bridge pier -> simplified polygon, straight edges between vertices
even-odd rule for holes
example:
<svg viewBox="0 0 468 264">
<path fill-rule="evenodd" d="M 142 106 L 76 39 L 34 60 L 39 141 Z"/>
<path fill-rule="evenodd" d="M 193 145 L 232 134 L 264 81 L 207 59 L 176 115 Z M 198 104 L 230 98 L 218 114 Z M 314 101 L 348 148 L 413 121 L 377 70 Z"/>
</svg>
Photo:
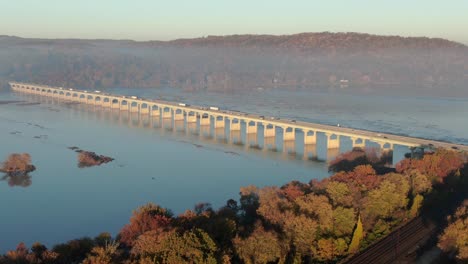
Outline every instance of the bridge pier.
<svg viewBox="0 0 468 264">
<path fill-rule="evenodd" d="M 325 133 L 325 134 L 327 138 L 327 149 L 339 149 L 340 145 L 340 139 L 339 135 L 327 133 Z"/>
<path fill-rule="evenodd" d="M 295 132 L 294 128 L 291 128 L 291 131 L 288 131 L 288 128 L 290 127 L 283 127 L 283 141 L 294 141 L 295 139 Z"/>
<path fill-rule="evenodd" d="M 224 128 L 225 126 L 225 121 L 224 117 L 221 117 L 221 119 L 217 119 L 219 118 L 215 116 L 214 119 L 214 127 L 217 128 Z"/>
<path fill-rule="evenodd" d="M 160 116 L 161 112 L 160 114 L 160 109 L 159 107 L 155 109 L 152 107 L 151 112 L 151 116 Z"/>
<path fill-rule="evenodd" d="M 109 107 L 110 109 L 111 105 L 111 102 L 110 101 L 108 102 L 103 102 L 102 105 L 104 107 Z"/>
<path fill-rule="evenodd" d="M 198 133 L 197 129 L 197 125 L 196 122 L 188 122 L 187 125 L 187 129 L 186 129 L 187 134 L 192 133 L 190 134 L 194 134 Z"/>
<path fill-rule="evenodd" d="M 276 134 L 276 127 L 273 125 L 272 124 L 270 128 L 268 125 L 265 125 L 264 128 L 264 138 L 275 138 Z"/>
<path fill-rule="evenodd" d="M 187 113 L 186 119 L 187 117 L 187 123 L 195 123 L 197 122 L 197 118 L 196 114 L 190 115 L 190 113 Z"/>
<path fill-rule="evenodd" d="M 211 129 L 210 125 L 201 125 L 200 128 L 200 135 L 202 135 L 204 137 L 211 137 Z"/>
<path fill-rule="evenodd" d="M 270 149 L 271 150 L 276 149 L 276 138 L 274 137 L 268 137 L 264 138 L 264 147 L 265 151 L 266 149 Z"/>
<path fill-rule="evenodd" d="M 250 122 L 246 122 L 246 134 L 257 134 L 258 129 L 257 124 L 256 122 L 253 122 L 253 124 L 250 124 Z"/>
<path fill-rule="evenodd" d="M 184 121 L 183 119 L 181 120 L 175 120 L 174 122 L 174 126 L 177 132 L 178 131 L 184 131 L 185 127 L 184 128 L 185 123 L 184 125 Z"/>
<path fill-rule="evenodd" d="M 355 137 L 351 137 L 352 145 L 353 148 L 359 147 L 360 148 L 365 148 L 366 146 L 366 141 L 364 139 Z"/>
<path fill-rule="evenodd" d="M 252 147 L 250 146 L 257 147 L 258 145 L 258 138 L 256 133 L 248 133 L 246 136 L 246 147 Z"/>
<path fill-rule="evenodd" d="M 170 108 L 169 111 L 165 111 L 165 109 L 163 109 L 162 116 L 163 119 L 172 119 L 172 111 Z"/>
<path fill-rule="evenodd" d="M 315 145 L 317 142 L 317 136 L 315 131 L 309 130 L 311 131 L 304 131 L 304 145 Z"/>
<path fill-rule="evenodd" d="M 230 120 L 230 130 L 233 131 L 240 131 L 241 129 L 241 125 L 240 120 L 237 120 L 237 122 L 235 122 L 232 120 Z"/>
<path fill-rule="evenodd" d="M 317 158 L 317 145 L 315 144 L 306 144 L 305 146 L 304 144 L 303 159 L 305 160 L 309 160 Z"/>
<path fill-rule="evenodd" d="M 129 105 L 127 104 L 125 105 L 120 105 L 120 110 L 123 111 L 129 111 Z"/>
<path fill-rule="evenodd" d="M 203 126 L 210 126 L 211 122 L 211 118 L 208 114 L 208 116 L 204 116 L 204 114 L 200 114 L 200 125 Z"/>
<path fill-rule="evenodd" d="M 390 151 L 388 150 L 393 150 L 394 147 L 393 144 L 385 142 L 378 142 L 378 145 L 379 143 L 381 149 L 383 150 Z"/>
<path fill-rule="evenodd" d="M 184 119 L 184 111 L 179 109 L 174 109 L 174 120 L 177 121 L 183 121 Z"/>
<path fill-rule="evenodd" d="M 141 114 L 149 114 L 150 110 L 149 111 L 149 107 L 145 107 L 147 108 L 141 108 L 140 111 Z"/>
<path fill-rule="evenodd" d="M 230 131 L 230 142 L 234 144 L 237 144 L 241 142 L 241 131 L 239 130 L 234 130 Z"/>
<path fill-rule="evenodd" d="M 295 141 L 287 140 L 288 141 L 283 141 L 283 151 L 285 154 L 294 153 L 295 153 Z"/>
<path fill-rule="evenodd" d="M 140 110 L 140 105 L 138 105 L 134 106 L 130 105 L 130 112 L 133 113 L 138 113 Z"/>
<path fill-rule="evenodd" d="M 215 127 L 214 132 L 216 140 L 217 139 L 224 139 L 225 137 L 225 131 L 224 127 Z"/>
</svg>

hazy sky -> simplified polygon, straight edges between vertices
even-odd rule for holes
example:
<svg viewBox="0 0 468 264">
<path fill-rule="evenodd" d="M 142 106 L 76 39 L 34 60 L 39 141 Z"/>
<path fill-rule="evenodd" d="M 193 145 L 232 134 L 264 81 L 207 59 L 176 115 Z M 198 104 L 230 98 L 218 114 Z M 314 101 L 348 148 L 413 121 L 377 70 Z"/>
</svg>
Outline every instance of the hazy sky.
<svg viewBox="0 0 468 264">
<path fill-rule="evenodd" d="M 190 0 L 29 0 L 0 0 L 0 34 L 27 37 L 60 38 L 100 38 L 150 40 L 162 40 L 213 35 L 244 34 L 289 34 L 303 32 L 320 32 L 324 31 L 339 32 L 361 32 L 390 35 L 441 37 L 468 44 L 468 0 L 344 0 Z"/>
</svg>

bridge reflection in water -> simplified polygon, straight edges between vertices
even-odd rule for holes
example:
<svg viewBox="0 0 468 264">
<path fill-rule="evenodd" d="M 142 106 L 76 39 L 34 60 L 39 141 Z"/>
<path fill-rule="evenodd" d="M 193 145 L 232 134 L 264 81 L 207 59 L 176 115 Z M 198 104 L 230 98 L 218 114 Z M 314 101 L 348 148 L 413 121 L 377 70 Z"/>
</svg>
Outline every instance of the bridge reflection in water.
<svg viewBox="0 0 468 264">
<path fill-rule="evenodd" d="M 89 120 L 102 121 L 132 128 L 156 131 L 161 135 L 174 136 L 179 139 L 186 139 L 196 142 L 215 144 L 225 144 L 237 151 L 239 150 L 246 151 L 267 157 L 289 160 L 317 161 L 321 162 L 333 160 L 338 154 L 350 150 L 354 147 L 374 147 L 376 151 L 381 153 L 388 150 L 380 148 L 380 145 L 363 140 L 356 140 L 348 137 L 332 136 L 319 132 L 305 134 L 301 131 L 295 131 L 292 137 L 293 131 L 277 129 L 259 124 L 255 125 L 240 121 L 232 124 L 229 119 L 218 120 L 185 115 L 180 118 L 176 119 L 163 115 L 151 115 L 147 113 L 126 111 L 97 105 L 88 105 L 81 103 L 65 101 L 61 99 L 20 92 L 21 97 L 28 100 L 53 105 L 65 106 L 70 109 L 71 116 Z M 397 162 L 403 158 L 404 153 L 409 152 L 409 147 L 394 145 L 394 152 L 393 163 Z"/>
</svg>

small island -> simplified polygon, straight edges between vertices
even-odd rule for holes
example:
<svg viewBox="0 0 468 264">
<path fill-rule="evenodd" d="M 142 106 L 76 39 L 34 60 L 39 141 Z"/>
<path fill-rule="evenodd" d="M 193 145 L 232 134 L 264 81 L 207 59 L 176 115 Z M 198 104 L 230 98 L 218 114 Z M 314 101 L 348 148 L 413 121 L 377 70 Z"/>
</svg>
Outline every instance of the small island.
<svg viewBox="0 0 468 264">
<path fill-rule="evenodd" d="M 6 173 L 6 174 L 15 176 L 18 175 L 24 175 L 35 170 L 36 168 L 35 166 L 31 164 L 31 156 L 27 153 L 18 154 L 20 153 L 14 153 L 9 155 L 5 162 L 2 163 L 0 167 L 0 172 Z"/>
<path fill-rule="evenodd" d="M 74 146 L 75 147 L 69 147 L 69 149 L 74 150 L 77 154 L 78 152 L 78 167 L 81 168 L 96 166 L 113 161 L 114 159 L 110 157 L 102 155 L 99 155 L 94 152 L 88 151 L 86 151 Z"/>
</svg>

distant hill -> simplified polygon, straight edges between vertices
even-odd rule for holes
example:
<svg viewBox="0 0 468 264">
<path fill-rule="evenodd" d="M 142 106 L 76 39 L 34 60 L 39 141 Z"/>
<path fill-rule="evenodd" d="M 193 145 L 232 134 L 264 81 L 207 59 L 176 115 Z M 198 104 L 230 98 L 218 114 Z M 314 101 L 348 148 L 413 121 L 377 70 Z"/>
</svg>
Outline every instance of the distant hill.
<svg viewBox="0 0 468 264">
<path fill-rule="evenodd" d="M 210 36 L 201 38 L 166 41 L 98 40 L 64 39 L 27 39 L 0 35 L 0 85 L 6 87 L 7 80 L 28 81 L 62 86 L 96 88 L 117 87 L 145 87 L 150 88 L 165 87 L 180 88 L 190 91 L 206 90 L 228 92 L 237 92 L 259 88 L 327 90 L 331 89 L 354 92 L 441 96 L 468 96 L 468 46 L 440 38 L 386 36 L 352 33 L 334 33 L 324 32 L 277 36 L 271 35 L 250 35 Z"/>
</svg>

